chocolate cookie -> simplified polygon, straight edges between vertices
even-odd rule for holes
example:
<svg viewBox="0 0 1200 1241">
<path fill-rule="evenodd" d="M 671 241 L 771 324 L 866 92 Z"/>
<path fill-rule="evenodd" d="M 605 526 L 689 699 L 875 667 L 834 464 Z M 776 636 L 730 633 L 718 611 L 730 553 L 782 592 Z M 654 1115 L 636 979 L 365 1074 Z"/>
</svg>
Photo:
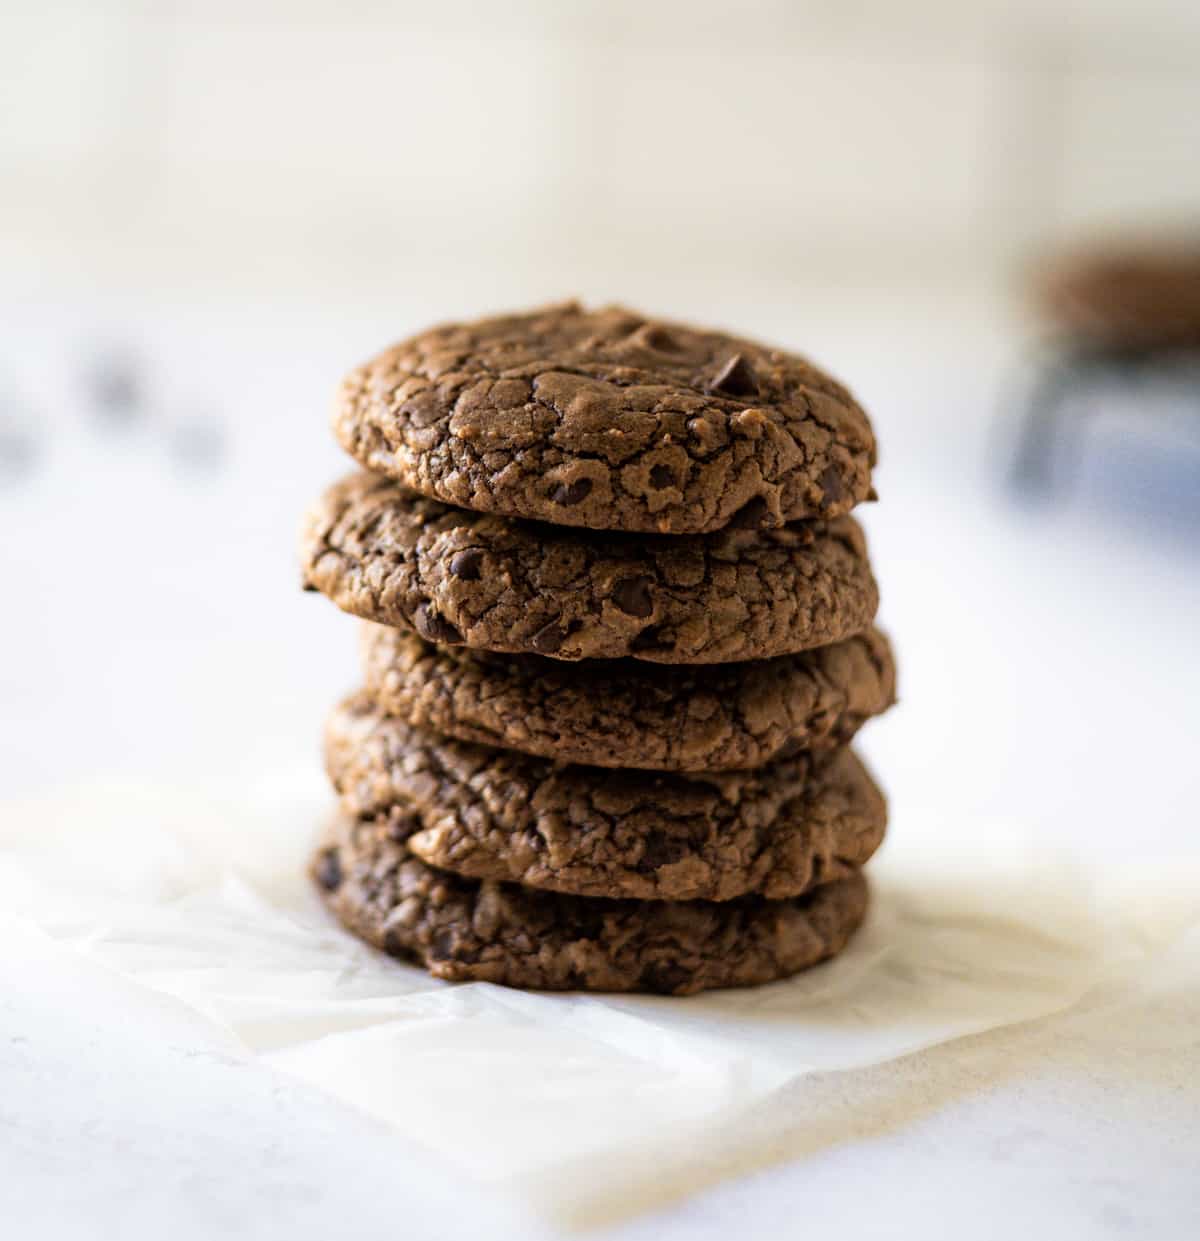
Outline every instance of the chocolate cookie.
<svg viewBox="0 0 1200 1241">
<path fill-rule="evenodd" d="M 589 312 L 574 303 L 469 323 L 440 326 L 396 345 L 350 375 L 339 393 L 333 425 L 341 443 L 361 464 L 425 494 L 466 508 L 595 529 L 687 533 L 718 530 L 740 517 L 749 524 L 766 525 L 843 513 L 870 495 L 876 443 L 867 417 L 845 388 L 799 356 L 720 333 L 653 321 L 618 307 Z"/>
<path fill-rule="evenodd" d="M 362 694 L 336 707 L 326 729 L 326 765 L 346 813 L 358 817 L 414 812 L 422 827 L 408 842 L 413 854 L 436 866 L 472 878 L 511 880 L 530 887 L 581 895 L 654 900 L 729 900 L 752 892 L 779 900 L 846 875 L 865 863 L 881 843 L 886 822 L 885 799 L 849 749 L 798 755 L 753 772 L 690 775 L 558 765 L 549 760 L 442 738 L 384 715 Z"/>
<path fill-rule="evenodd" d="M 836 642 L 868 628 L 879 601 L 860 527 L 849 517 L 772 529 L 731 529 L 703 536 L 636 536 L 563 529 L 449 507 L 370 474 L 356 474 L 334 485 L 309 513 L 301 546 L 305 586 L 325 592 L 342 609 L 370 620 L 413 629 L 432 642 L 508 652 L 531 652 L 563 659 L 626 657 L 665 663 L 711 663 L 764 658 Z"/>
<path fill-rule="evenodd" d="M 363 626 L 362 647 L 368 693 L 385 713 L 454 738 L 587 765 L 691 771 L 755 768 L 786 754 L 845 744 L 868 717 L 882 713 L 895 699 L 895 669 L 888 641 L 875 629 L 833 645 L 777 659 L 730 665 L 651 665 L 629 661 L 587 661 L 573 666 L 535 656 L 502 656 L 434 646 L 408 631 L 368 623 Z"/>
<path fill-rule="evenodd" d="M 312 875 L 336 917 L 354 933 L 392 955 L 424 965 L 434 976 L 453 981 L 480 981 L 541 990 L 646 991 L 682 995 L 714 988 L 753 985 L 786 977 L 838 953 L 864 918 L 867 901 L 866 880 L 857 872 L 792 901 L 768 901 L 752 898 L 723 903 L 617 901 L 532 891 L 509 884 L 467 880 L 432 869 L 409 854 L 403 842 L 403 823 L 376 823 L 339 816 L 312 862 Z"/>
</svg>

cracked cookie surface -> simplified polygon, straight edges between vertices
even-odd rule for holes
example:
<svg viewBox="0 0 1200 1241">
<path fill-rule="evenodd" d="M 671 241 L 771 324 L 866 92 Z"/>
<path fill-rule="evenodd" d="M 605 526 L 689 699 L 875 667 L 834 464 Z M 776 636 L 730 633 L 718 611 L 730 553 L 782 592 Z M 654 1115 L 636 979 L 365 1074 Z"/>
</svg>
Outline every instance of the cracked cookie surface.
<svg viewBox="0 0 1200 1241">
<path fill-rule="evenodd" d="M 326 728 L 326 766 L 346 814 L 361 818 L 414 814 L 421 827 L 407 840 L 410 851 L 428 863 L 470 878 L 508 880 L 530 887 L 586 896 L 659 900 L 731 900 L 751 893 L 782 900 L 858 870 L 880 846 L 886 823 L 886 804 L 866 770 L 848 748 L 817 754 L 800 754 L 756 771 L 697 775 L 559 765 L 549 760 L 442 738 L 384 715 L 364 694 L 352 696 L 333 711 Z"/>
<path fill-rule="evenodd" d="M 352 932 L 391 955 L 424 965 L 434 976 L 451 981 L 479 981 L 542 990 L 644 991 L 683 996 L 707 989 L 754 985 L 786 977 L 832 956 L 843 948 L 866 914 L 867 886 L 860 872 L 823 886 L 796 900 L 770 901 L 753 898 L 723 903 L 616 901 L 533 891 L 511 884 L 463 879 L 431 868 L 407 852 L 403 819 L 380 823 L 337 816 L 311 863 L 311 875 L 333 913 Z"/>
<path fill-rule="evenodd" d="M 683 771 L 745 770 L 797 752 L 846 744 L 865 720 L 886 710 L 895 699 L 895 668 L 887 638 L 875 629 L 833 645 L 776 659 L 729 665 L 654 665 L 623 660 L 591 661 L 570 665 L 532 655 L 500 655 L 436 646 L 405 630 L 365 623 L 361 643 L 367 691 L 385 714 L 463 741 L 502 747 L 573 763 Z"/>
<path fill-rule="evenodd" d="M 304 586 L 323 592 L 342 609 L 369 620 L 414 630 L 431 642 L 511 653 L 529 652 L 566 660 L 627 657 L 660 663 L 715 663 L 765 658 L 834 643 L 868 628 L 879 601 L 861 530 L 850 516 L 771 529 L 733 528 L 706 535 L 656 536 L 564 529 L 451 507 L 372 474 L 360 473 L 334 484 L 308 513 L 301 546 Z"/>
<path fill-rule="evenodd" d="M 650 320 L 616 306 L 590 312 L 574 303 L 472 322 L 442 325 L 397 344 L 351 374 L 339 390 L 333 425 L 339 441 L 361 464 L 420 492 L 466 508 L 595 529 L 684 533 L 718 530 L 735 520 L 764 525 L 841 514 L 870 496 L 876 443 L 867 417 L 847 390 L 802 357 L 717 332 Z"/>
</svg>

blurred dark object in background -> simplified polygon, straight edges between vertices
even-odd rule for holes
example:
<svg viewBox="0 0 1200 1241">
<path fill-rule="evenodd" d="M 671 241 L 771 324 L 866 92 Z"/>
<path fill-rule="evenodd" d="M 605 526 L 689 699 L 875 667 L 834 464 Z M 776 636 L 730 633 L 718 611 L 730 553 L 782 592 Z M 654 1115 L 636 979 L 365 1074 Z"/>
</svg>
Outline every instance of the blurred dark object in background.
<svg viewBox="0 0 1200 1241">
<path fill-rule="evenodd" d="M 143 411 L 143 382 L 140 368 L 132 356 L 118 349 L 109 349 L 97 354 L 85 370 L 83 380 L 88 405 L 102 424 L 115 428 L 125 426 L 138 421 Z"/>
<path fill-rule="evenodd" d="M 1080 250 L 1050 263 L 1036 272 L 1032 289 L 1034 304 L 1049 331 L 1075 347 L 1118 356 L 1200 349 L 1200 233 L 1172 244 L 1144 242 Z"/>
<path fill-rule="evenodd" d="M 168 429 L 168 450 L 173 464 L 179 471 L 189 474 L 214 474 L 222 468 L 227 450 L 226 439 L 221 423 L 213 416 L 197 415 L 172 423 Z"/>
<path fill-rule="evenodd" d="M 1082 419 L 1114 403 L 1137 406 L 1146 419 L 1127 423 L 1137 434 L 1165 414 L 1176 424 L 1191 421 L 1200 441 L 1200 234 L 1175 242 L 1140 242 L 1079 249 L 1037 268 L 1031 282 L 1032 301 L 1048 337 L 1050 352 L 1041 362 L 1026 399 L 1021 432 L 1014 463 L 1014 481 L 1023 491 L 1044 496 L 1053 492 L 1062 472 L 1057 463 L 1082 449 Z"/>
<path fill-rule="evenodd" d="M 36 465 L 39 449 L 39 445 L 31 422 L 6 407 L 0 410 L 0 481 L 6 482 L 18 480 L 29 474 Z"/>
<path fill-rule="evenodd" d="M 7 383 L 0 381 L 0 484 L 19 481 L 25 478 L 36 468 L 41 448 L 36 429 L 35 415 L 24 400 Z"/>
</svg>

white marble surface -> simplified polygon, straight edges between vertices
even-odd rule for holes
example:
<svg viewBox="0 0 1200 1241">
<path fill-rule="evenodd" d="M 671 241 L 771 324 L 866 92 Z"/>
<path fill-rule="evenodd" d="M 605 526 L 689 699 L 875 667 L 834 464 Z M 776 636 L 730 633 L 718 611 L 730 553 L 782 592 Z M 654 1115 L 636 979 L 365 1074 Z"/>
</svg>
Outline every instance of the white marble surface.
<svg viewBox="0 0 1200 1241">
<path fill-rule="evenodd" d="M 382 333 L 420 321 L 413 308 L 339 316 L 250 310 L 166 312 L 152 320 L 30 304 L 18 315 L 2 365 L 43 438 L 39 469 L 0 489 L 4 644 L 0 664 L 0 780 L 6 796 L 103 777 L 204 780 L 225 793 L 266 770 L 312 760 L 321 712 L 353 676 L 353 638 L 342 617 L 296 590 L 291 551 L 298 509 L 340 466 L 323 428 L 330 376 Z M 1195 855 L 1200 782 L 1193 754 L 1200 731 L 1200 518 L 1189 448 L 1132 456 L 1102 427 L 1072 499 L 1050 511 L 1011 511 L 997 488 L 1002 440 L 991 414 L 1007 350 L 972 319 L 879 307 L 870 323 L 846 309 L 818 326 L 766 308 L 748 327 L 807 342 L 852 378 L 873 409 L 885 448 L 881 504 L 867 516 L 885 597 L 883 616 L 903 656 L 902 706 L 864 735 L 864 747 L 899 806 L 926 806 L 967 832 L 980 817 L 1016 817 L 1054 849 L 1085 850 L 1111 867 Z M 866 1071 L 810 1077 L 746 1118 L 747 1154 L 737 1166 L 697 1169 L 693 1193 L 670 1208 L 612 1226 L 612 1237 L 792 1237 L 815 1225 L 838 1236 L 904 1235 L 1186 1238 L 1200 1230 L 1200 944 L 1181 942 L 1144 980 L 1089 997 L 1075 1012 L 939 1048 Z M 371 1121 L 263 1067 L 245 1063 L 187 1016 L 15 930 L 0 939 L 0 1216 L 35 1238 L 255 1237 L 537 1235 L 542 1228 L 483 1191 L 457 1184 Z M 106 433 L 76 396 L 74 369 L 98 322 L 148 355 L 155 392 L 144 420 Z M 212 471 L 178 451 L 179 426 L 212 415 L 223 429 L 223 466 Z"/>
<path fill-rule="evenodd" d="M 1135 992 L 1101 996 L 1075 1014 L 955 1044 L 874 1069 L 808 1079 L 770 1109 L 770 1119 L 746 1118 L 755 1139 L 742 1167 L 709 1168 L 695 1183 L 718 1183 L 673 1207 L 596 1235 L 616 1237 L 795 1237 L 798 1219 L 822 1222 L 844 1236 L 907 1235 L 1005 1238 L 1013 1236 L 1186 1238 L 1195 1235 L 1200 1209 L 1196 1193 L 1200 1000 L 1195 942 Z M 3 998 L 0 1210 L 32 1237 L 316 1238 L 329 1235 L 455 1237 L 474 1232 L 495 1237 L 552 1235 L 484 1191 L 456 1186 L 419 1153 L 374 1123 L 295 1082 L 238 1060 L 183 1016 L 96 977 L 44 946 L 4 936 L 1 960 L 45 963 L 41 988 Z"/>
</svg>

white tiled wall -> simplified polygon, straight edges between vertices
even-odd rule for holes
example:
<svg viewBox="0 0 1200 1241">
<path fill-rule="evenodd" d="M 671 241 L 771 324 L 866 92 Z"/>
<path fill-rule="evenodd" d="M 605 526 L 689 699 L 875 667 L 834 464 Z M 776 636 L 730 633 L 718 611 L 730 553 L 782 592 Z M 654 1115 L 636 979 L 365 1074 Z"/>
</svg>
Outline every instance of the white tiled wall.
<svg viewBox="0 0 1200 1241">
<path fill-rule="evenodd" d="M 633 275 L 886 283 L 997 279 L 1032 245 L 1076 228 L 1200 217 L 1200 6 L 1192 0 L 914 0 L 903 6 L 882 1 L 542 0 L 411 2 L 311 0 L 211 0 L 206 4 L 141 0 L 0 0 L 0 259 L 10 268 L 176 278 L 388 286 L 433 270 L 535 272 L 566 287 Z"/>
<path fill-rule="evenodd" d="M 1061 204 L 1065 218 L 1087 224 L 1114 222 L 1126 217 L 1151 217 L 1157 212 L 1200 215 L 1200 57 L 1189 65 L 1172 67 L 1171 71 L 1149 74 L 1135 68 L 1087 66 L 1067 74 L 1063 83 Z"/>
</svg>

